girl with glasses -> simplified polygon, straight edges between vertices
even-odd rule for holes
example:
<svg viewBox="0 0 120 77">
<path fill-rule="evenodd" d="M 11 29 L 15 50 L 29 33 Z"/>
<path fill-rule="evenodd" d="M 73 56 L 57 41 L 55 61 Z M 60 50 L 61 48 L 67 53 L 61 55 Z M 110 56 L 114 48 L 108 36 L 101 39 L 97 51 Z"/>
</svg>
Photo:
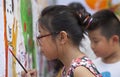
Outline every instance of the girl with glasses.
<svg viewBox="0 0 120 77">
<path fill-rule="evenodd" d="M 49 6 L 45 8 L 42 12 L 38 21 L 38 28 L 41 36 L 37 37 L 37 39 L 39 43 L 41 50 L 41 51 L 45 56 L 48 60 L 52 60 L 56 59 L 60 60 L 63 64 L 64 66 L 61 73 L 61 77 L 101 77 L 101 75 L 97 70 L 95 66 L 89 58 L 83 53 L 81 51 L 79 48 L 79 45 L 81 45 L 81 41 L 84 37 L 83 33 L 84 34 L 85 33 L 83 23 L 81 22 L 83 22 L 79 15 L 74 10 L 67 6 L 61 5 L 55 5 L 53 6 Z M 26 77 L 32 77 L 31 74 L 35 72 L 28 72 L 26 75 Z M 36 77 L 35 75 L 34 77 Z"/>
</svg>

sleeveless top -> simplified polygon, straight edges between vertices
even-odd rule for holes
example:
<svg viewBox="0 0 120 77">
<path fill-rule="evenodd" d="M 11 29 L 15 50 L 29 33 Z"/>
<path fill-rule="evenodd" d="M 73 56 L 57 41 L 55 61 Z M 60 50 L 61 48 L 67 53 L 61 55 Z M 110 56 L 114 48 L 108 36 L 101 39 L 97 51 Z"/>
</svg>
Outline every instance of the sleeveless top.
<svg viewBox="0 0 120 77">
<path fill-rule="evenodd" d="M 74 69 L 80 66 L 82 66 L 86 68 L 94 75 L 96 76 L 94 77 L 102 77 L 102 76 L 98 71 L 93 63 L 88 57 L 84 56 L 85 57 L 75 59 L 73 60 L 69 69 L 66 73 L 65 69 L 65 65 L 63 68 L 62 75 L 62 77 L 74 77 L 73 73 L 74 75 Z"/>
</svg>

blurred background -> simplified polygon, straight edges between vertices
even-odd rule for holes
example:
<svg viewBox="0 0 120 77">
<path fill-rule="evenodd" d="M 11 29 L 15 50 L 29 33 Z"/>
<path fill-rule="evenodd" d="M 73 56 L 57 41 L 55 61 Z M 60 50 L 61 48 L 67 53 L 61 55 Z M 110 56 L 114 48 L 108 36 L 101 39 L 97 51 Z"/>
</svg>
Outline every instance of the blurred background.
<svg viewBox="0 0 120 77">
<path fill-rule="evenodd" d="M 15 59 L 10 52 L 11 50 L 23 65 L 26 69 L 31 69 L 36 68 L 38 71 L 38 77 L 53 77 L 52 75 L 54 74 L 53 69 L 53 65 L 47 61 L 46 61 L 45 57 L 41 54 L 38 46 L 36 41 L 36 37 L 38 33 L 37 26 L 37 21 L 41 12 L 41 10 L 47 6 L 52 5 L 67 5 L 72 2 L 79 2 L 85 7 L 88 12 L 92 14 L 99 10 L 108 8 L 114 11 L 115 13 L 118 17 L 120 20 L 120 0 L 0 0 L 0 60 L 0 77 L 21 77 L 21 71 L 24 71 Z M 88 55 L 91 59 L 95 59 L 96 58 L 90 47 L 90 42 L 88 37 L 86 35 L 82 42 L 84 47 L 80 47 L 83 52 Z"/>
</svg>

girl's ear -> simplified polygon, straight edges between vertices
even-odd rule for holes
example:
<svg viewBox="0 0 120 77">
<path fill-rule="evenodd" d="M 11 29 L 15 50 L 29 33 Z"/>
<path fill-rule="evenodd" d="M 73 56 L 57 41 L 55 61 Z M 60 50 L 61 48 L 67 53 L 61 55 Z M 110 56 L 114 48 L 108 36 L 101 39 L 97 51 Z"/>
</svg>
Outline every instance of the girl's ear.
<svg viewBox="0 0 120 77">
<path fill-rule="evenodd" d="M 61 31 L 59 34 L 59 38 L 58 36 L 60 42 L 62 43 L 60 44 L 65 44 L 68 39 L 68 35 L 65 31 Z"/>
</svg>

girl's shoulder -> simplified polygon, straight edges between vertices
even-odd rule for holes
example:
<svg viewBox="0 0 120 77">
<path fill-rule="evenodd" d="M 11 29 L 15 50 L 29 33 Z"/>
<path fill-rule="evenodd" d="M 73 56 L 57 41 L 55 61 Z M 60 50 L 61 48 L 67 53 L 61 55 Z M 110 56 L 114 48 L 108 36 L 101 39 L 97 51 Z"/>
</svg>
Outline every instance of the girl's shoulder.
<svg viewBox="0 0 120 77">
<path fill-rule="evenodd" d="M 98 72 L 94 64 L 93 63 L 88 57 L 84 56 L 81 58 L 82 57 L 74 59 L 71 64 L 71 67 L 69 69 L 66 74 L 69 76 L 67 77 L 72 77 L 73 75 L 74 70 L 78 67 L 81 66 L 85 67 L 86 68 L 91 72 L 97 77 L 101 77 L 100 73 Z"/>
<path fill-rule="evenodd" d="M 81 57 L 83 58 L 78 58 L 74 60 L 73 61 L 71 67 L 74 72 L 75 68 L 80 67 L 78 66 L 82 66 L 86 68 L 96 76 L 99 77 L 101 77 L 100 73 L 99 73 L 91 59 L 90 59 L 86 56 Z"/>
</svg>

